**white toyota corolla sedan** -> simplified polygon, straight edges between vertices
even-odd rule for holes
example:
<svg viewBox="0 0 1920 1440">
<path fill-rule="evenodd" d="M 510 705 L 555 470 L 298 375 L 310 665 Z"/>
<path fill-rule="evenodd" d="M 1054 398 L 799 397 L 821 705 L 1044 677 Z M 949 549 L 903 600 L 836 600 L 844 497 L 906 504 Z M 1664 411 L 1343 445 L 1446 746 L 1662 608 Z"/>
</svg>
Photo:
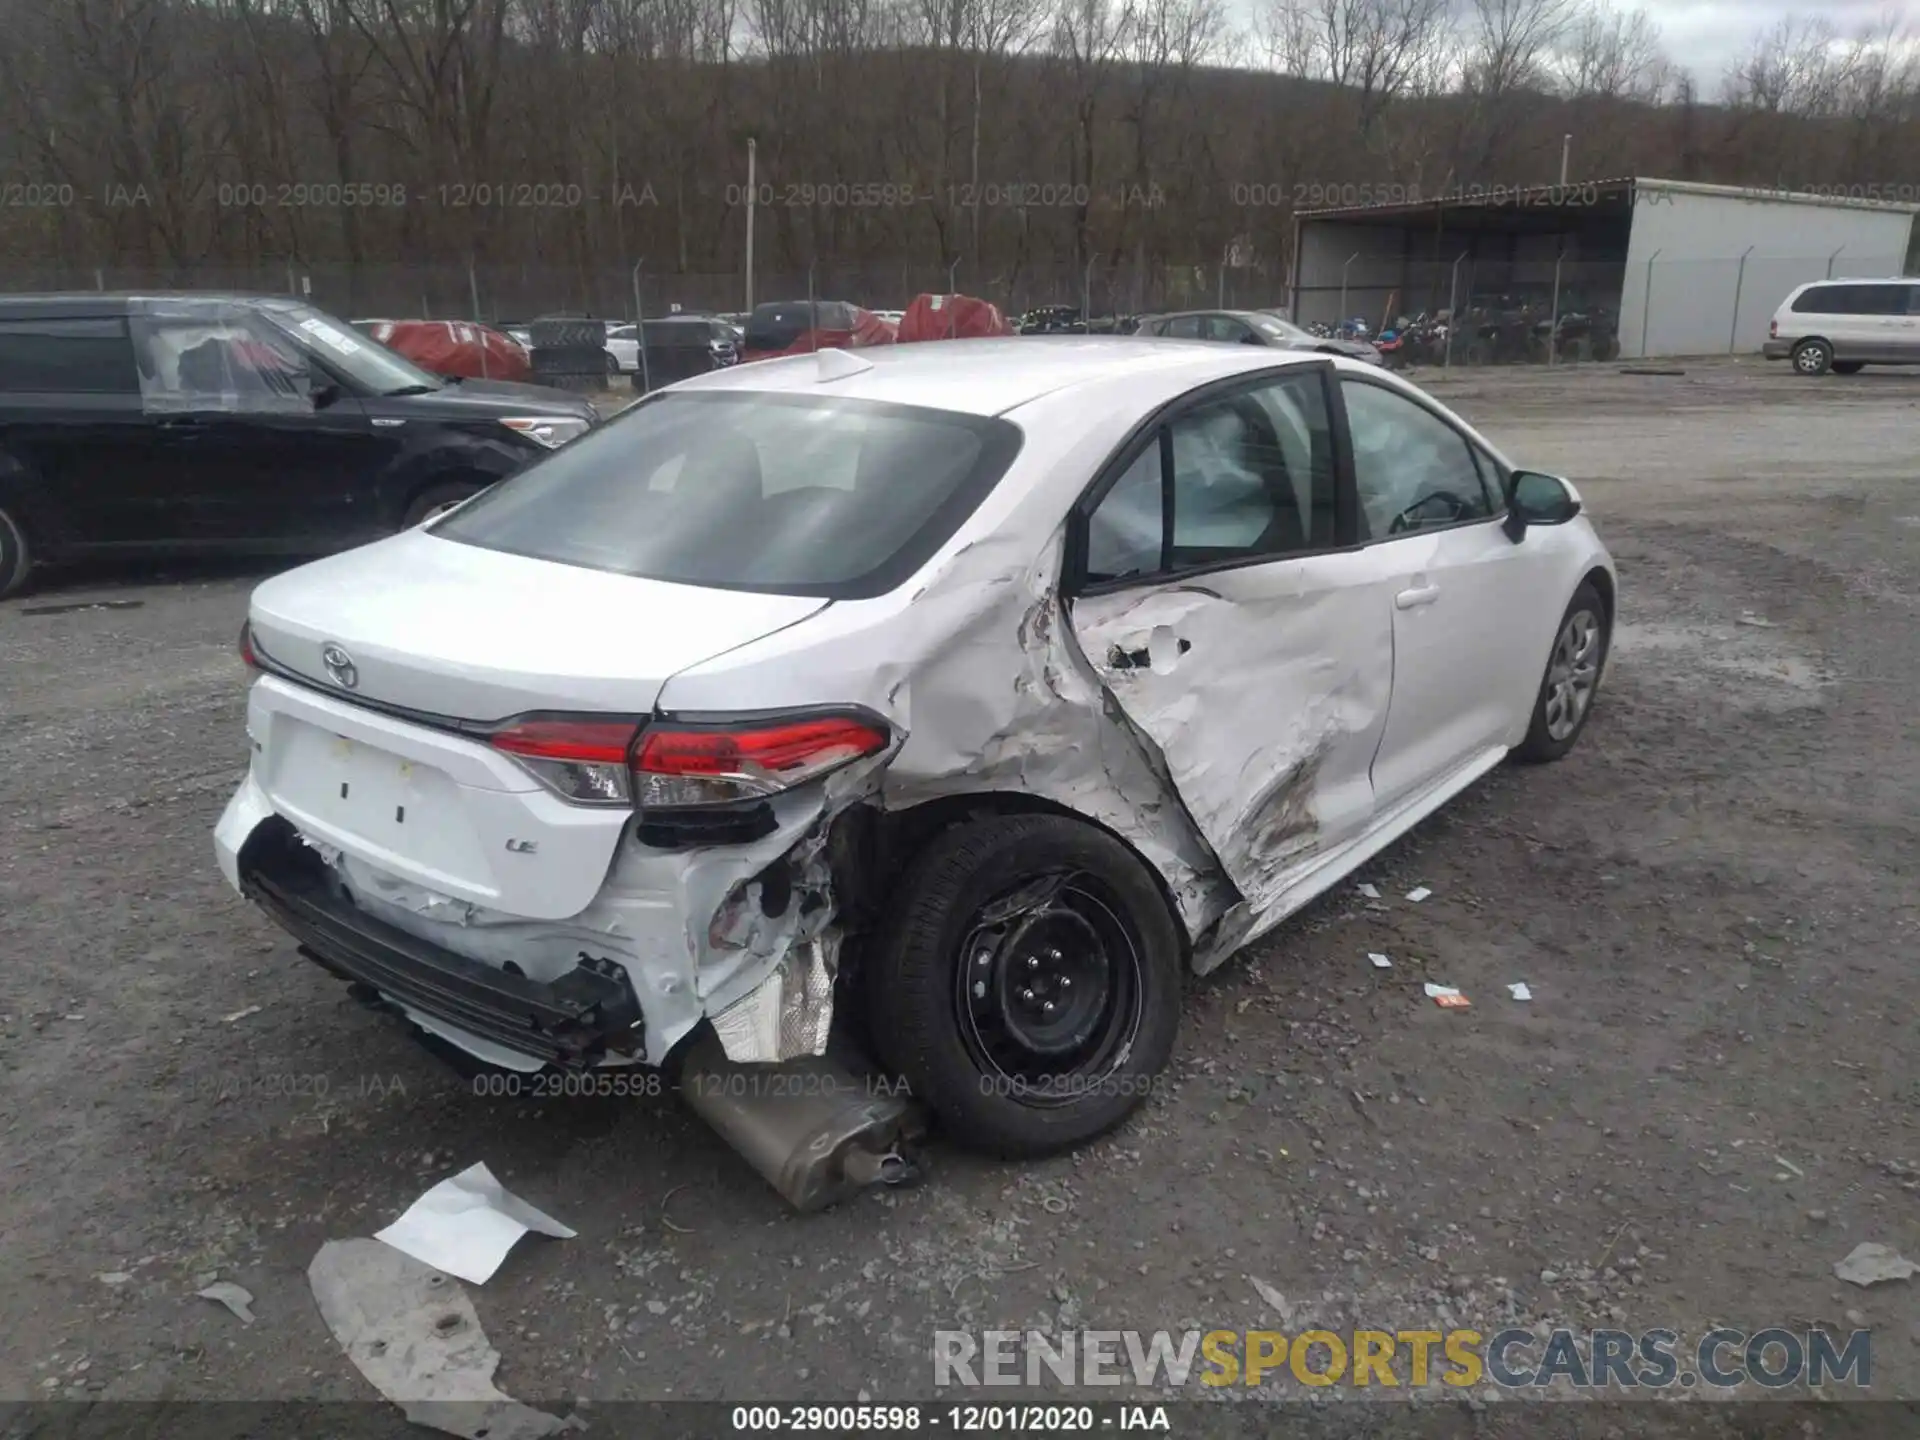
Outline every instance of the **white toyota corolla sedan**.
<svg viewBox="0 0 1920 1440">
<path fill-rule="evenodd" d="M 1207 971 L 1338 881 L 1506 757 L 1552 761 L 1576 744 L 1607 664 L 1615 570 L 1567 481 L 1513 467 L 1486 438 L 1414 387 L 1374 367 L 1318 355 L 1153 340 L 1059 337 L 825 352 L 718 371 L 659 393 L 459 508 L 412 531 L 289 572 L 255 590 L 248 625 L 250 770 L 216 830 L 224 875 L 364 997 L 487 1064 L 526 1071 L 662 1063 L 710 1025 L 730 1064 L 775 1064 L 822 1052 L 836 1005 L 861 1018 L 879 1058 L 963 1142 L 1005 1155 L 1050 1153 L 1112 1127 L 1144 1097 L 1174 1045 L 1184 970 Z"/>
</svg>

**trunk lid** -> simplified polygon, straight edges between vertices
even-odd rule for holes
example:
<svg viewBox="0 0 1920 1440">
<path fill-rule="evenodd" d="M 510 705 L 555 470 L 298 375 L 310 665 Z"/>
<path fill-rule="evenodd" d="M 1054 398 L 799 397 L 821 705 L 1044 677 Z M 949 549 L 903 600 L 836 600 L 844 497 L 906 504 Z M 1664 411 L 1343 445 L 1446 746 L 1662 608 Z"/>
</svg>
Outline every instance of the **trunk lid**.
<svg viewBox="0 0 1920 1440">
<path fill-rule="evenodd" d="M 491 722 L 532 711 L 573 711 L 644 717 L 672 674 L 807 617 L 825 606 L 822 599 L 742 593 L 639 579 L 484 550 L 415 531 L 289 572 L 258 587 L 249 620 L 262 658 L 311 682 L 310 687 L 268 675 L 253 686 L 248 704 L 254 775 L 277 811 L 310 839 L 358 858 L 392 879 L 382 898 L 426 916 L 457 920 L 463 911 L 443 897 L 509 916 L 556 921 L 580 914 L 598 894 L 631 812 L 627 807 L 569 804 L 487 740 L 443 721 Z M 413 719 L 374 706 L 417 712 Z M 334 649 L 332 674 L 322 654 Z"/>
<path fill-rule="evenodd" d="M 415 530 L 290 571 L 259 586 L 252 597 L 251 622 L 258 645 L 272 661 L 347 699 L 399 707 L 448 718 L 488 722 L 535 709 L 645 714 L 673 674 L 804 619 L 829 603 L 819 598 L 740 592 L 638 578 L 487 550 Z M 321 653 L 335 645 L 351 660 L 356 684 L 346 687 L 331 675 Z"/>
</svg>

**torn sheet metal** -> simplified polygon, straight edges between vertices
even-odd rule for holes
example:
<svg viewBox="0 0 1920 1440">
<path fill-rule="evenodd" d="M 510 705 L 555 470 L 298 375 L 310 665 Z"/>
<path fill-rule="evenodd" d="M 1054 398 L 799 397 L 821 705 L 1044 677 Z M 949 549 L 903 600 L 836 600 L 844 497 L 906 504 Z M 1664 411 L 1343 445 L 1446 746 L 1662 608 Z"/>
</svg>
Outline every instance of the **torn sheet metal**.
<svg viewBox="0 0 1920 1440">
<path fill-rule="evenodd" d="M 826 844 L 834 817 L 873 794 L 885 753 L 848 767 L 800 793 L 774 797 L 775 830 L 750 844 L 677 850 L 650 849 L 630 834 L 622 839 L 603 887 L 588 908 L 566 921 L 536 921 L 492 911 L 392 876 L 350 855 L 334 855 L 335 868 L 361 908 L 396 927 L 461 955 L 550 982 L 572 971 L 583 953 L 623 965 L 645 1012 L 644 1053 L 627 1057 L 656 1064 L 706 1016 L 727 1017 L 722 1030 L 731 1059 L 770 1061 L 822 1053 L 831 1019 L 833 989 L 842 939 Z M 474 1037 L 449 1034 L 446 1025 L 410 1012 L 412 1020 L 495 1063 L 524 1069 L 525 1063 Z"/>
<path fill-rule="evenodd" d="M 469 1297 L 452 1277 L 373 1239 L 355 1239 L 325 1243 L 309 1266 L 309 1282 L 323 1320 L 359 1371 L 385 1398 L 401 1406 L 407 1421 L 475 1440 L 536 1440 L 579 1425 L 517 1402 L 494 1387 L 493 1376 L 501 1357 L 489 1342 Z"/>
<path fill-rule="evenodd" d="M 1057 593 L 1060 536 L 1036 559 L 1005 542 L 984 541 L 955 556 L 911 602 L 929 629 L 925 650 L 940 663 L 897 674 L 888 687 L 889 700 L 911 737 L 886 775 L 885 804 L 901 810 L 944 795 L 1002 793 L 1039 797 L 1094 820 L 1126 840 L 1159 872 L 1177 911 L 1194 934 L 1212 924 L 1237 898 L 1164 771 L 1160 756 L 1089 665 L 1067 623 Z"/>
</svg>

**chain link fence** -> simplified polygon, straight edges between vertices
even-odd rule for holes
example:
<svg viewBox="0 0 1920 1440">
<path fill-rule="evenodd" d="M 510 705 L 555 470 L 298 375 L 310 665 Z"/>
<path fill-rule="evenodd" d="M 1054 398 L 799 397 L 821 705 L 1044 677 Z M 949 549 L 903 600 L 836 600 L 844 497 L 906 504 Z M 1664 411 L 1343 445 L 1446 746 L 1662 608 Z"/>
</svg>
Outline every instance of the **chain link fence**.
<svg viewBox="0 0 1920 1440">
<path fill-rule="evenodd" d="M 994 302 L 1012 319 L 1054 306 L 1095 330 L 1130 329 L 1133 317 L 1176 309 L 1276 310 L 1321 329 L 1378 339 L 1383 331 L 1408 329 L 1411 362 L 1468 365 L 1759 352 L 1773 314 L 1794 286 L 1813 279 L 1898 276 L 1906 257 L 1835 254 L 1798 256 L 1650 257 L 1632 262 L 1361 256 L 1299 288 L 1282 266 L 1189 265 L 1097 258 L 1082 266 L 1041 262 L 990 267 L 824 262 L 802 269 L 760 268 L 749 285 L 744 272 L 673 272 L 646 263 L 593 269 L 494 264 L 305 264 L 294 260 L 175 268 L 6 266 L 0 283 L 7 291 L 175 289 L 293 294 L 347 319 L 449 319 L 513 326 L 549 314 L 627 320 L 676 312 L 739 313 L 756 301 L 838 300 L 878 311 L 903 311 L 917 293 L 965 293 Z"/>
</svg>

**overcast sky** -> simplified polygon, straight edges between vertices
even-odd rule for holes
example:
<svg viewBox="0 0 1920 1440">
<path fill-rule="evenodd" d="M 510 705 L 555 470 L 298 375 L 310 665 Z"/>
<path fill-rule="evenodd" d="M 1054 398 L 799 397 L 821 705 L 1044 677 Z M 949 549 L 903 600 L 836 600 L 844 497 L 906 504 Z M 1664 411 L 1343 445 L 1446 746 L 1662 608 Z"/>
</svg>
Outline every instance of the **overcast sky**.
<svg viewBox="0 0 1920 1440">
<path fill-rule="evenodd" d="M 1846 34 L 1890 15 L 1912 24 L 1920 20 L 1920 0 L 1820 0 L 1816 3 L 1794 3 L 1790 0 L 1644 0 L 1644 7 L 1661 28 L 1665 49 L 1674 61 L 1693 71 L 1704 96 L 1713 94 L 1725 69 L 1747 56 L 1756 33 L 1771 29 L 1786 17 L 1809 18 L 1821 14 Z"/>
</svg>

